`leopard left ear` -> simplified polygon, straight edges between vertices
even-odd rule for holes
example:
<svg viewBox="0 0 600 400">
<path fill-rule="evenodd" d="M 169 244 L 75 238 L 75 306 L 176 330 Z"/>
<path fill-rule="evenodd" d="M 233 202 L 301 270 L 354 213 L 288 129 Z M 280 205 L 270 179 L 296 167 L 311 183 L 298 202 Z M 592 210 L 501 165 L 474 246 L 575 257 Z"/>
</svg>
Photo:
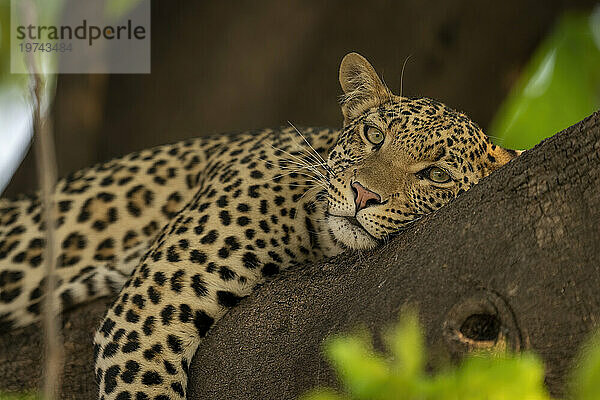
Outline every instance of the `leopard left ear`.
<svg viewBox="0 0 600 400">
<path fill-rule="evenodd" d="M 340 84 L 344 93 L 342 97 L 342 112 L 346 123 L 350 120 L 356 117 L 368 108 L 378 105 L 390 99 L 392 95 L 388 88 L 385 86 L 370 63 L 363 57 L 357 53 L 349 53 L 343 59 L 340 66 L 339 75 Z"/>
<path fill-rule="evenodd" d="M 522 150 L 518 150 L 506 149 L 496 145 L 491 142 L 488 146 L 487 154 L 484 161 L 484 176 L 488 175 L 492 172 L 516 158 L 524 152 Z"/>
</svg>

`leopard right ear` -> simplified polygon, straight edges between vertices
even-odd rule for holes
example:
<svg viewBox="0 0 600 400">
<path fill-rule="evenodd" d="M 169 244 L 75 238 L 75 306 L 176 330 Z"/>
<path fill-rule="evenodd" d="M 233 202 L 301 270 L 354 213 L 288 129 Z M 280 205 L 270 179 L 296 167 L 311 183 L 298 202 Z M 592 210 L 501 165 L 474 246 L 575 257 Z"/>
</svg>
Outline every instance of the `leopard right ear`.
<svg viewBox="0 0 600 400">
<path fill-rule="evenodd" d="M 482 177 L 489 175 L 492 172 L 516 158 L 520 156 L 524 151 L 522 150 L 518 150 L 506 149 L 500 146 L 490 143 L 486 152 L 487 153 L 483 159 L 482 172 Z"/>
<path fill-rule="evenodd" d="M 340 84 L 344 93 L 341 102 L 345 123 L 361 114 L 365 110 L 389 100 L 392 96 L 388 88 L 384 85 L 374 69 L 366 59 L 357 53 L 350 53 L 345 56 L 341 62 L 339 73 L 339 78 Z"/>
</svg>

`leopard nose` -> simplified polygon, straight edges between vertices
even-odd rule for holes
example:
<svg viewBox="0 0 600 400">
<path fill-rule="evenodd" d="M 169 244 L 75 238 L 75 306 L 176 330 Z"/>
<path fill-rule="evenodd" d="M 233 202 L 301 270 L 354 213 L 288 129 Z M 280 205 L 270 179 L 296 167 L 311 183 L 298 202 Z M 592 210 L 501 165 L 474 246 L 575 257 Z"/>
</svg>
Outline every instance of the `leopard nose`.
<svg viewBox="0 0 600 400">
<path fill-rule="evenodd" d="M 355 197 L 356 213 L 363 209 L 369 206 L 379 204 L 381 203 L 381 197 L 377 194 L 369 190 L 363 186 L 359 182 L 355 182 L 351 184 L 353 192 L 354 190 Z"/>
</svg>

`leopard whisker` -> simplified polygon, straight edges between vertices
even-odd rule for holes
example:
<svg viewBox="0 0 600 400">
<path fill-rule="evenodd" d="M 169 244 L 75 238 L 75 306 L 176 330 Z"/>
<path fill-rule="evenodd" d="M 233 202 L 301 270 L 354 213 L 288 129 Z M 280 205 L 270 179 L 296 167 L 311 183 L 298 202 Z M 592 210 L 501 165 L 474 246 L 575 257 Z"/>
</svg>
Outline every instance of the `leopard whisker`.
<svg viewBox="0 0 600 400">
<path fill-rule="evenodd" d="M 315 189 L 316 189 L 320 188 L 317 186 L 313 187 L 315 188 L 309 189 L 298 199 L 300 200 L 304 198 L 309 192 Z M 318 191 L 315 195 L 316 198 L 316 194 L 317 196 L 319 192 Z M 315 198 L 314 201 L 319 200 Z"/>
<path fill-rule="evenodd" d="M 288 122 L 291 126 L 304 140 L 308 145 L 310 149 L 305 149 L 305 147 L 296 141 L 294 137 L 291 133 L 288 133 L 290 139 L 303 153 L 309 161 L 316 162 L 322 166 L 326 165 L 324 161 L 321 157 L 305 138 L 295 126 L 289 121 Z M 314 155 L 310 150 L 311 148 L 317 156 Z"/>
<path fill-rule="evenodd" d="M 400 98 L 398 106 L 398 110 L 401 110 L 401 102 L 403 90 L 403 80 L 405 69 L 406 66 L 408 61 L 409 61 L 412 56 L 413 55 L 408 55 L 404 60 L 401 72 L 400 83 L 400 88 L 399 92 Z M 397 116 L 398 115 L 394 116 L 397 117 Z"/>
<path fill-rule="evenodd" d="M 315 156 L 315 161 L 320 162 L 321 166 L 331 173 L 333 172 L 327 163 L 327 162 L 320 154 L 308 141 L 298 128 L 289 121 L 288 122 L 292 127 L 300 136 L 313 152 Z"/>
<path fill-rule="evenodd" d="M 263 180 L 262 183 L 270 182 L 275 180 L 277 179 L 281 179 L 287 176 L 289 176 L 295 174 L 301 175 L 307 177 L 325 185 L 328 185 L 328 182 L 324 181 L 317 176 L 311 175 L 305 171 L 293 171 L 283 174 L 279 173 L 273 177 L 269 179 Z"/>
<path fill-rule="evenodd" d="M 285 161 L 295 165 L 301 166 L 303 168 L 315 168 L 320 166 L 321 165 L 313 164 L 304 164 L 296 162 L 292 160 L 282 160 L 280 161 Z M 282 165 L 278 165 L 279 168 L 284 169 L 290 169 L 286 166 Z"/>
<path fill-rule="evenodd" d="M 295 165 L 302 166 L 302 168 L 314 168 L 319 166 L 321 165 L 315 164 L 304 164 L 297 162 L 293 160 L 285 159 L 281 159 L 280 162 L 286 162 L 291 163 Z M 265 159 L 259 158 L 259 160 L 263 161 L 267 164 L 284 170 L 288 170 L 291 169 L 284 165 L 272 162 L 272 161 Z"/>
<path fill-rule="evenodd" d="M 307 177 L 313 180 L 322 184 L 328 184 L 327 178 L 321 174 L 319 175 L 313 175 L 314 171 L 313 169 L 308 167 L 294 168 L 295 169 L 289 168 L 283 168 L 280 166 L 277 167 L 281 170 L 287 171 L 291 171 L 285 174 L 277 174 L 272 178 L 265 181 L 265 182 L 272 181 L 276 179 L 280 179 L 286 176 L 297 174 Z M 265 161 L 269 163 L 271 161 Z"/>
<path fill-rule="evenodd" d="M 293 187 L 312 187 L 310 188 L 320 187 L 324 189 L 326 188 L 326 186 L 322 184 L 318 183 L 306 184 L 302 184 L 290 183 L 292 184 L 288 184 L 288 186 Z"/>
<path fill-rule="evenodd" d="M 320 181 L 324 183 L 328 183 L 329 182 L 327 178 L 321 175 L 313 175 L 314 171 L 310 168 L 306 167 L 300 167 L 302 168 L 290 169 L 281 169 L 285 171 L 290 171 L 285 174 L 278 174 L 281 176 L 287 176 L 295 174 L 299 174 L 313 178 Z"/>
<path fill-rule="evenodd" d="M 299 162 L 306 166 L 310 165 L 304 160 L 284 150 L 276 148 L 276 147 L 269 143 L 269 144 L 274 150 L 283 152 L 283 153 L 287 154 L 297 160 L 297 162 Z M 313 168 L 314 172 L 315 172 L 324 177 L 325 178 L 324 174 L 319 171 L 315 168 Z"/>
</svg>

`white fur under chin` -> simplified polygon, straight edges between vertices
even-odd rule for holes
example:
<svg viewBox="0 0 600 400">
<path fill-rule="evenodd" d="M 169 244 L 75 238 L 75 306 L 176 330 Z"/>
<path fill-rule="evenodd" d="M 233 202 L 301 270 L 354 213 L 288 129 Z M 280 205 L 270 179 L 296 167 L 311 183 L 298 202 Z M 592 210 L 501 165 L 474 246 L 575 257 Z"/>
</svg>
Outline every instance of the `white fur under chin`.
<svg viewBox="0 0 600 400">
<path fill-rule="evenodd" d="M 371 249 L 377 246 L 378 242 L 363 229 L 352 224 L 344 217 L 329 215 L 327 217 L 327 224 L 335 239 L 346 247 L 351 249 L 362 250 Z"/>
</svg>

